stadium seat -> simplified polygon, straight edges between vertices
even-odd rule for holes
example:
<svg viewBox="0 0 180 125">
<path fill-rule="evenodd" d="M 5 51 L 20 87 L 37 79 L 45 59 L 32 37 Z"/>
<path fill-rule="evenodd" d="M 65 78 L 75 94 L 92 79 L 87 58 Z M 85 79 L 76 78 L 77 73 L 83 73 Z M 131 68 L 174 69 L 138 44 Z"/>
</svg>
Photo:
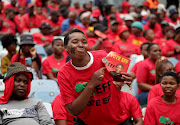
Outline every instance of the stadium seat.
<svg viewBox="0 0 180 125">
<path fill-rule="evenodd" d="M 42 59 L 47 57 L 47 54 L 43 46 L 41 45 L 35 45 L 36 51 L 37 49 L 37 54 L 39 54 L 40 55 Z"/>
<path fill-rule="evenodd" d="M 40 33 L 40 29 L 38 28 L 33 28 L 30 30 L 30 34 L 36 33 Z"/>
</svg>

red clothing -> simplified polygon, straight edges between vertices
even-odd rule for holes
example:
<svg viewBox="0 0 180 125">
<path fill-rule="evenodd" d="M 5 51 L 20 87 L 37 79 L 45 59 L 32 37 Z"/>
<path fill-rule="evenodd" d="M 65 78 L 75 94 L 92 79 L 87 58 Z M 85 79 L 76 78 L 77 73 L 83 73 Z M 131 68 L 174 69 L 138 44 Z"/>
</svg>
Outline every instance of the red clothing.
<svg viewBox="0 0 180 125">
<path fill-rule="evenodd" d="M 41 18 L 37 15 L 32 16 L 34 17 L 29 17 L 29 14 L 24 14 L 22 17 L 21 24 L 21 28 L 22 26 L 23 31 L 30 31 L 32 27 L 33 28 L 39 28 L 41 24 Z"/>
<path fill-rule="evenodd" d="M 65 120 L 67 121 L 67 125 L 73 125 L 75 124 L 74 120 L 76 119 L 76 116 L 72 116 L 68 111 L 65 106 L 61 96 L 61 94 L 59 94 L 59 96 L 58 94 L 52 103 L 51 102 L 53 113 L 53 119 L 56 120 Z"/>
<path fill-rule="evenodd" d="M 116 13 L 116 20 L 119 24 L 120 25 L 124 24 L 123 23 L 123 19 L 119 16 L 120 14 L 121 13 Z M 110 15 L 107 16 L 108 23 L 108 27 L 110 27 L 110 23 L 111 19 L 110 21 Z"/>
<path fill-rule="evenodd" d="M 161 97 L 160 96 L 156 98 L 155 98 L 148 104 L 145 115 L 144 122 L 145 125 L 179 125 L 180 123 L 180 111 L 179 113 L 180 105 L 180 99 L 178 96 L 177 98 L 177 102 L 174 104 L 168 104 L 162 101 Z"/>
<path fill-rule="evenodd" d="M 0 99 L 0 104 L 6 104 L 9 100 L 9 99 L 12 94 L 14 87 L 14 81 L 15 75 L 12 76 L 6 80 L 5 79 L 5 83 L 4 81 L 5 85 L 4 96 L 1 96 Z M 30 94 L 31 81 L 32 75 L 29 73 L 23 73 L 27 75 L 29 80 L 27 93 L 26 92 L 25 98 L 28 98 L 29 92 Z"/>
<path fill-rule="evenodd" d="M 147 40 L 143 37 L 136 37 L 136 36 L 132 34 L 131 36 L 130 34 L 130 37 L 128 39 L 129 42 L 131 42 L 136 50 L 137 54 L 140 55 L 140 48 L 141 44 L 145 43 L 146 41 Z"/>
<path fill-rule="evenodd" d="M 107 33 L 107 37 L 110 41 L 111 40 L 115 42 L 119 40 L 120 40 L 118 32 L 112 32 L 112 30 L 111 30 Z"/>
<path fill-rule="evenodd" d="M 133 54 L 137 53 L 135 49 L 133 44 L 128 41 L 127 42 L 123 42 L 120 40 L 116 42 L 113 46 L 112 50 L 118 53 L 127 57 L 129 57 Z"/>
<path fill-rule="evenodd" d="M 25 7 L 27 2 L 27 0 L 18 0 L 18 5 L 21 6 Z"/>
<path fill-rule="evenodd" d="M 151 62 L 149 58 L 145 59 L 145 60 L 141 62 L 141 68 L 138 68 L 137 71 L 136 79 L 137 77 L 137 82 L 142 83 L 146 83 L 150 85 L 154 85 L 155 83 L 155 63 L 152 62 L 152 60 Z M 139 89 L 138 92 L 139 93 L 140 93 L 143 91 Z"/>
<path fill-rule="evenodd" d="M 161 50 L 163 56 L 166 52 L 164 52 L 164 48 L 167 41 L 165 38 L 160 38 L 162 39 L 156 39 L 152 42 L 158 44 Z"/>
<path fill-rule="evenodd" d="M 33 39 L 33 41 L 37 43 L 39 45 L 51 44 L 53 40 L 53 36 L 51 35 L 44 35 L 41 33 L 34 33 L 33 35 L 32 33 Z"/>
<path fill-rule="evenodd" d="M 180 43 L 178 43 L 171 39 L 171 40 L 166 41 L 166 43 L 163 49 L 164 54 L 166 54 L 171 51 L 174 51 L 174 49 L 179 48 L 180 48 Z M 179 60 L 180 60 L 180 54 L 178 54 L 171 57 L 174 57 Z"/>
<path fill-rule="evenodd" d="M 51 25 L 53 29 L 58 28 L 60 29 L 58 30 L 53 32 L 52 34 L 55 36 L 59 36 L 61 32 L 61 27 L 62 23 L 60 19 L 57 23 L 56 21 L 56 23 L 48 19 L 42 22 L 47 22 Z"/>
<path fill-rule="evenodd" d="M 11 63 L 17 62 L 18 60 L 18 54 L 16 54 L 14 55 L 13 56 L 11 60 Z M 20 62 L 25 65 L 26 65 L 25 60 L 25 58 L 20 58 L 19 61 Z M 38 55 L 40 59 L 41 61 L 41 56 L 39 55 Z M 27 58 L 28 58 L 28 57 L 27 56 Z"/>
<path fill-rule="evenodd" d="M 4 32 L 8 33 L 7 32 L 10 34 L 14 34 L 15 36 L 17 30 L 19 33 L 22 33 L 22 30 L 19 25 L 17 21 L 16 23 L 16 19 L 15 21 L 9 20 L 8 21 L 5 17 L 3 20 L 2 18 L 3 22 L 3 23 L 1 31 L 2 32 L 6 33 Z"/>
<path fill-rule="evenodd" d="M 74 12 L 78 15 L 80 15 L 78 14 L 84 10 L 80 8 L 75 8 L 71 7 L 68 9 L 72 12 Z"/>
<path fill-rule="evenodd" d="M 165 35 L 161 32 L 163 31 L 158 31 L 155 35 L 155 39 L 161 39 L 165 38 Z"/>
<path fill-rule="evenodd" d="M 142 114 L 140 106 L 138 101 L 135 96 L 132 95 L 126 92 L 120 91 L 120 97 L 119 95 L 120 99 L 120 104 L 123 109 L 122 110 L 127 114 L 129 118 L 133 118 L 134 120 L 139 117 L 143 117 Z M 126 120 L 125 118 L 124 120 Z"/>
<path fill-rule="evenodd" d="M 16 10 L 14 11 L 18 12 L 18 8 L 13 6 L 11 5 L 13 4 L 8 4 L 3 7 L 4 10 L 9 9 L 11 9 L 9 8 Z"/>
<path fill-rule="evenodd" d="M 51 55 L 46 58 L 43 62 L 42 64 L 43 70 L 42 69 L 43 73 L 43 74 L 52 73 L 54 74 L 52 75 L 56 76 L 53 72 L 52 69 L 56 69 L 58 72 L 63 65 L 64 67 L 65 62 L 66 64 L 66 59 L 67 57 L 64 53 L 63 56 L 62 60 L 56 60 L 54 57 L 54 55 Z"/>
<path fill-rule="evenodd" d="M 110 41 L 104 40 L 102 44 L 100 46 L 99 50 L 103 50 L 107 52 L 108 54 L 112 49 L 112 43 L 108 42 Z M 89 49 L 90 48 L 95 44 L 98 39 L 99 38 L 88 38 L 88 40 L 87 40 L 89 45 Z"/>
<path fill-rule="evenodd" d="M 86 108 L 77 116 L 81 119 L 87 124 L 90 125 L 116 125 L 122 123 L 125 116 L 127 118 L 126 114 L 122 112 L 122 109 L 119 104 L 120 102 L 119 90 L 118 89 L 113 83 L 113 77 L 106 69 L 105 71 L 105 75 L 102 80 L 102 81 L 99 85 L 95 87 L 92 95 Z M 91 61 L 93 57 L 93 63 L 86 68 L 81 70 L 76 69 L 71 63 L 71 61 L 70 61 L 64 65 L 61 69 L 58 74 L 58 81 L 63 101 L 65 105 L 72 103 L 81 93 L 82 92 L 78 93 L 75 89 L 75 88 L 78 83 L 89 82 L 91 78 L 93 73 L 104 66 L 102 62 L 102 58 L 103 58 L 108 54 L 103 51 L 92 51 L 90 55 L 92 54 L 91 59 Z"/>
<path fill-rule="evenodd" d="M 177 74 L 180 72 L 180 62 L 179 60 L 175 67 L 175 70 Z"/>
<path fill-rule="evenodd" d="M 53 4 L 49 4 L 48 7 L 49 9 L 50 7 L 50 12 L 54 11 L 58 11 L 58 6 L 60 5 L 56 4 L 52 5 Z"/>
<path fill-rule="evenodd" d="M 140 63 L 143 61 L 141 61 L 136 63 L 135 64 L 132 68 L 130 72 L 132 72 L 136 75 L 137 74 L 137 70 L 140 65 L 141 67 Z"/>
<path fill-rule="evenodd" d="M 88 26 L 84 26 L 84 25 L 80 23 L 81 24 L 77 24 L 74 28 L 76 28 L 84 32 L 85 33 L 86 29 L 87 31 L 89 26 L 87 25 Z"/>
<path fill-rule="evenodd" d="M 144 31 L 145 30 L 152 29 L 153 30 L 155 35 L 160 31 L 161 31 L 161 27 L 160 24 L 158 24 L 156 23 L 154 28 L 153 29 L 149 27 L 149 23 L 147 23 L 147 24 L 143 26 Z"/>
<path fill-rule="evenodd" d="M 161 85 L 159 84 L 157 84 L 153 86 L 149 92 L 148 97 L 148 103 L 154 98 L 160 96 L 162 96 L 164 94 L 161 88 Z M 178 90 L 177 88 L 176 95 L 175 93 L 176 97 L 180 97 L 180 87 Z"/>
</svg>

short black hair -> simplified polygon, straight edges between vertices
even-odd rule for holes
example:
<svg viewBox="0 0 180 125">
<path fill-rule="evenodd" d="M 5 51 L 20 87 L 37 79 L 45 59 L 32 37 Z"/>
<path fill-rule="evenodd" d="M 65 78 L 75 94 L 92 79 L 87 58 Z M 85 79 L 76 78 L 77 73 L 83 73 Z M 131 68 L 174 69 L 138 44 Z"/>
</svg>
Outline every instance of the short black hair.
<svg viewBox="0 0 180 125">
<path fill-rule="evenodd" d="M 147 29 L 149 30 L 145 30 L 143 33 L 144 38 L 151 29 Z"/>
<path fill-rule="evenodd" d="M 60 40 L 63 42 L 64 41 L 60 38 L 57 38 L 53 40 L 52 43 L 52 47 L 54 45 L 55 41 Z"/>
<path fill-rule="evenodd" d="M 84 34 L 81 30 L 77 29 L 74 29 L 70 31 L 65 35 L 64 42 L 64 46 L 67 46 L 69 39 L 69 35 L 73 33 L 78 32 Z"/>
<path fill-rule="evenodd" d="M 148 47 L 150 43 L 143 43 L 140 47 L 141 52 L 142 50 L 144 45 L 148 45 Z"/>
<path fill-rule="evenodd" d="M 177 27 L 175 31 L 176 35 L 180 33 L 180 26 L 178 28 Z"/>
<path fill-rule="evenodd" d="M 53 11 L 49 14 L 52 16 L 59 16 L 59 12 L 57 11 Z"/>
<path fill-rule="evenodd" d="M 17 40 L 15 36 L 16 35 L 11 34 L 10 34 L 3 36 L 1 39 L 3 48 L 7 48 L 8 46 L 13 44 L 17 45 Z"/>
<path fill-rule="evenodd" d="M 179 83 L 179 79 L 177 74 L 173 72 L 166 72 L 162 75 L 160 83 L 162 81 L 163 77 L 167 76 L 171 76 L 174 77 L 178 85 Z"/>
<path fill-rule="evenodd" d="M 158 45 L 159 46 L 158 44 L 154 43 L 150 43 L 147 48 L 147 52 L 149 53 L 150 51 L 152 46 L 154 45 Z"/>
</svg>

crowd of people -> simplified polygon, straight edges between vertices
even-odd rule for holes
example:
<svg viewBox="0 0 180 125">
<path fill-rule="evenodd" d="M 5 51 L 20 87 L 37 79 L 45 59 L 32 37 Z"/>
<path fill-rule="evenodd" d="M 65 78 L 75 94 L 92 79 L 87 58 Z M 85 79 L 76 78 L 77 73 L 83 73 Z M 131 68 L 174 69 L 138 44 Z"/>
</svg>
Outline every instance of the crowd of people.
<svg viewBox="0 0 180 125">
<path fill-rule="evenodd" d="M 8 53 L 1 58 L 1 77 L 4 78 L 5 87 L 4 94 L 0 99 L 0 124 L 6 125 L 11 124 L 35 124 L 48 125 L 53 124 L 44 106 L 40 100 L 28 98 L 32 79 L 50 79 L 57 82 L 61 93 L 56 97 L 52 103 L 53 118 L 56 125 L 134 125 L 144 125 L 180 124 L 180 114 L 178 110 L 180 106 L 180 91 L 179 87 L 180 71 L 180 17 L 179 15 L 177 1 L 172 2 L 167 0 L 168 4 L 167 8 L 157 0 L 144 0 L 144 2 L 137 5 L 131 5 L 128 0 L 125 0 L 117 5 L 111 5 L 101 0 L 88 1 L 81 6 L 78 1 L 73 1 L 73 6 L 70 0 L 12 0 L 8 3 L 0 0 L 0 37 L 2 46 Z M 121 72 L 121 79 L 118 79 L 105 68 L 102 60 L 111 50 L 136 62 L 130 67 L 128 73 Z M 125 83 L 130 87 L 133 80 L 138 89 L 135 96 L 120 90 Z M 36 48 L 37 45 L 42 47 L 46 52 L 48 56 L 44 58 L 39 54 Z M 141 107 L 147 107 L 143 117 Z M 58 38 L 63 35 L 64 39 Z"/>
</svg>

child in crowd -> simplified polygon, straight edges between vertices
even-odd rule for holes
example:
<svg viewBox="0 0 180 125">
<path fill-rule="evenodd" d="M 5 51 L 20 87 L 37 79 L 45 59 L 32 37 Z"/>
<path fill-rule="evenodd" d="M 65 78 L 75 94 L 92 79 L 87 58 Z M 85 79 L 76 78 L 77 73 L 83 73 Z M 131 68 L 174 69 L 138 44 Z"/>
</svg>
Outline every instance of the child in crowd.
<svg viewBox="0 0 180 125">
<path fill-rule="evenodd" d="M 144 120 L 145 125 L 154 125 L 171 124 L 169 125 L 176 124 L 180 124 L 180 118 L 179 120 L 180 114 L 180 113 L 178 109 L 180 108 L 180 98 L 175 96 L 175 94 L 177 90 L 179 87 L 179 80 L 177 74 L 173 72 L 167 72 L 163 74 L 161 80 L 161 87 L 163 92 L 163 96 L 159 96 L 151 100 L 147 107 Z"/>
</svg>

